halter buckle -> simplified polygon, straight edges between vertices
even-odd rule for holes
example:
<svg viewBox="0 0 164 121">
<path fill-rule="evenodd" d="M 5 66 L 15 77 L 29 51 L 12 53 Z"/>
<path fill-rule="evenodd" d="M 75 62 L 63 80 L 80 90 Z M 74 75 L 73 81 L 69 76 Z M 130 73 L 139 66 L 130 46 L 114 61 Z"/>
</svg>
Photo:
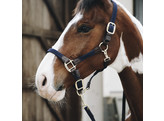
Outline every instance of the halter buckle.
<svg viewBox="0 0 164 121">
<path fill-rule="evenodd" d="M 73 60 L 69 60 L 69 61 L 64 63 L 64 65 L 67 70 L 67 71 L 72 72 L 75 70 L 76 70 L 76 66 L 73 62 Z"/>
<path fill-rule="evenodd" d="M 106 30 L 109 34 L 113 35 L 115 32 L 116 28 L 116 24 L 112 22 L 109 22 L 106 28 Z M 112 28 L 111 29 L 111 27 L 112 27 Z"/>
<path fill-rule="evenodd" d="M 83 81 L 84 80 L 80 79 L 76 81 L 75 84 L 76 91 L 79 96 L 81 96 L 84 92 Z M 78 92 L 81 91 L 81 93 Z"/>
<path fill-rule="evenodd" d="M 82 90 L 83 90 L 83 81 L 84 80 L 80 79 L 76 81 L 75 84 L 76 90 L 79 90 L 77 91 Z"/>
</svg>

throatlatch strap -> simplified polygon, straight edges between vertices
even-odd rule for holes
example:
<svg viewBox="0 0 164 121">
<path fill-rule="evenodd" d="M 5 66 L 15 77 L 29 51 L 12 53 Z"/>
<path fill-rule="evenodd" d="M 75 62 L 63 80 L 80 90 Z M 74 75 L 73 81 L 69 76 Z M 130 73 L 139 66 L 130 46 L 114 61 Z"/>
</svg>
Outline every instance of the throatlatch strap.
<svg viewBox="0 0 164 121">
<path fill-rule="evenodd" d="M 106 69 L 109 63 L 109 61 L 105 62 L 104 63 L 104 68 L 102 69 L 97 70 L 91 77 L 88 82 L 86 88 L 86 89 L 90 89 L 91 82 L 94 76 L 95 76 L 100 72 L 101 72 L 105 69 Z"/>
</svg>

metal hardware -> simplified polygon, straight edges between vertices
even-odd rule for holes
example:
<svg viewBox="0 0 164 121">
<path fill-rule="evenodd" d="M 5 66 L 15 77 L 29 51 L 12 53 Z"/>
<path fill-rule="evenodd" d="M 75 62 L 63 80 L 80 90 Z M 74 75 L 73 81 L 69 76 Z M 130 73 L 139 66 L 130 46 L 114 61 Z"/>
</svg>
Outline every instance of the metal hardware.
<svg viewBox="0 0 164 121">
<path fill-rule="evenodd" d="M 107 47 L 104 49 L 103 50 L 102 45 L 105 43 L 101 42 L 99 45 L 99 47 L 101 50 L 103 52 L 108 50 L 108 45 L 103 45 Z"/>
<path fill-rule="evenodd" d="M 116 24 L 112 22 L 109 22 L 106 28 L 106 30 L 109 34 L 113 35 L 115 32 L 116 28 Z M 112 32 L 110 31 L 109 30 L 110 25 L 113 26 L 113 31 Z"/>
<path fill-rule="evenodd" d="M 108 56 L 107 51 L 102 52 L 104 53 L 105 59 L 104 57 L 104 62 L 106 62 L 112 59 Z"/>
<path fill-rule="evenodd" d="M 79 90 L 77 91 L 82 90 L 83 90 L 83 81 L 84 80 L 80 79 L 76 81 L 75 84 L 76 90 Z M 80 88 L 78 87 L 78 83 L 81 83 L 82 86 Z"/>
<path fill-rule="evenodd" d="M 76 92 L 78 96 L 82 96 L 85 92 L 87 90 L 82 90 L 80 94 L 77 89 Z"/>
<path fill-rule="evenodd" d="M 105 58 L 104 57 L 104 62 L 106 62 L 110 60 L 112 59 L 108 56 L 107 52 L 108 48 L 108 46 L 107 44 L 105 49 L 102 48 L 102 46 L 103 42 L 102 41 L 99 45 L 99 46 L 101 50 L 104 54 Z"/>
<path fill-rule="evenodd" d="M 74 72 L 72 71 L 76 70 L 76 66 L 73 62 L 73 60 L 69 60 L 68 62 L 64 63 L 65 68 L 70 72 Z M 72 67 L 67 67 L 70 65 Z"/>
<path fill-rule="evenodd" d="M 75 86 L 77 94 L 77 95 L 82 96 L 83 93 L 84 95 L 85 91 L 83 85 L 83 81 L 84 80 L 80 79 L 75 82 Z M 81 83 L 81 87 L 78 87 L 78 83 Z M 78 92 L 81 91 L 81 93 Z"/>
</svg>

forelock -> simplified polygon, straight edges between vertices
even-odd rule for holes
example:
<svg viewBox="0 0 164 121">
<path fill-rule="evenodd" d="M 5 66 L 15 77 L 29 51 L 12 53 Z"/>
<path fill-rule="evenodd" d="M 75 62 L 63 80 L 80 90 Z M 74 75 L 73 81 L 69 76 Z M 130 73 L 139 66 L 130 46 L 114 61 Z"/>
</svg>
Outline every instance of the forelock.
<svg viewBox="0 0 164 121">
<path fill-rule="evenodd" d="M 95 6 L 103 6 L 103 4 L 102 0 L 80 0 L 75 9 L 75 13 L 79 12 L 80 11 L 88 11 Z"/>
</svg>

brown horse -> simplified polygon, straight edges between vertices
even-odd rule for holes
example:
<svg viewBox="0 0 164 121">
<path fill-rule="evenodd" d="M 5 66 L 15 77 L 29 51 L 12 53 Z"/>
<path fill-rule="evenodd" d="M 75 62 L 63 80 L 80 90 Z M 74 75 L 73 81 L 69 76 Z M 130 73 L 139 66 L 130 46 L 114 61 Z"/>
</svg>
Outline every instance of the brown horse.
<svg viewBox="0 0 164 121">
<path fill-rule="evenodd" d="M 143 81 L 142 61 L 143 49 L 142 30 L 142 26 L 139 21 L 134 18 L 120 3 L 114 0 L 118 4 L 116 23 L 116 29 L 114 34 L 108 45 L 107 53 L 110 58 L 109 66 L 113 68 L 118 72 L 131 112 L 128 116 L 126 120 L 139 121 L 143 120 Z M 77 5 L 74 12 L 74 17 L 69 23 L 55 45 L 52 47 L 70 59 L 74 59 L 83 55 L 89 52 L 94 48 L 98 46 L 102 41 L 106 33 L 106 27 L 112 15 L 113 7 L 113 3 L 109 0 L 80 0 Z M 54 101 L 58 101 L 64 98 L 66 89 L 74 84 L 76 80 L 73 77 L 66 69 L 63 64 L 61 60 L 51 53 L 47 53 L 40 65 L 37 71 L 36 76 L 36 80 L 35 82 L 39 95 L 49 100 Z M 82 78 L 84 78 L 91 74 L 95 71 L 103 68 L 104 54 L 100 53 L 86 59 L 77 66 Z"/>
</svg>

